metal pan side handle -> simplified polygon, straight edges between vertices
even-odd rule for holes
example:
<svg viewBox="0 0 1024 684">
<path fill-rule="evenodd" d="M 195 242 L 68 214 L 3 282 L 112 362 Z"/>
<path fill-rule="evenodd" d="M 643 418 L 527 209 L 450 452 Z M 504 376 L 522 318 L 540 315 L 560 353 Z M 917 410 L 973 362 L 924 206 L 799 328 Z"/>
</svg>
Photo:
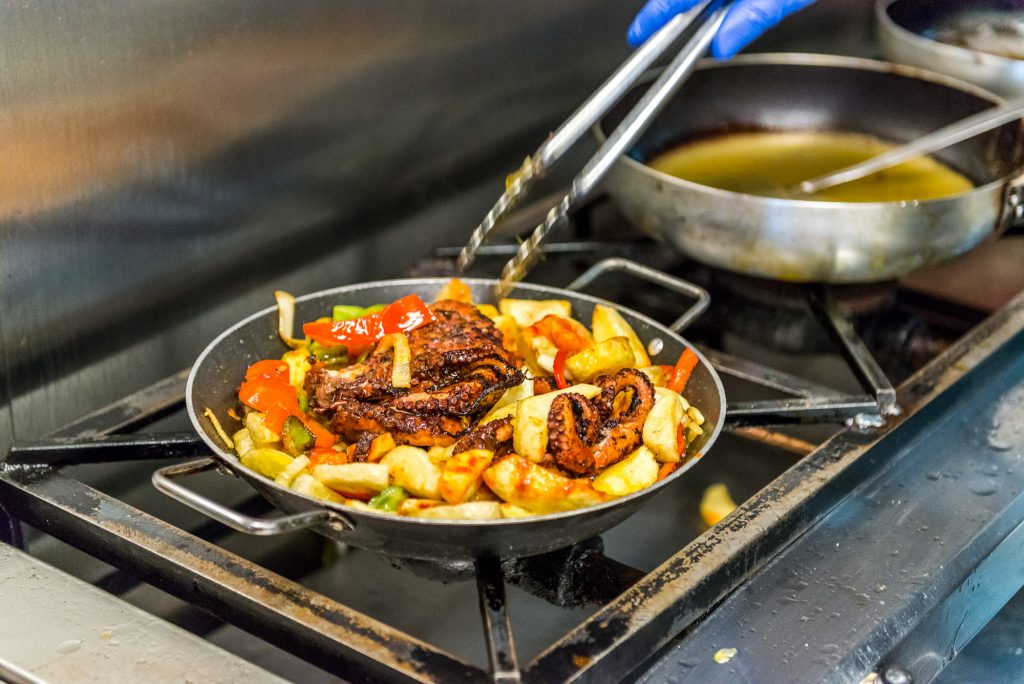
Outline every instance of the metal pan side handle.
<svg viewBox="0 0 1024 684">
<path fill-rule="evenodd" d="M 1024 226 L 1024 170 L 1019 175 L 1007 182 L 1004 194 L 1003 215 L 999 221 L 998 228 L 1000 232 L 1012 227 Z"/>
<path fill-rule="evenodd" d="M 581 291 L 602 276 L 610 272 L 625 273 L 677 293 L 691 297 L 696 300 L 686 311 L 668 327 L 675 332 L 680 333 L 705 311 L 710 303 L 710 294 L 704 289 L 697 285 L 628 259 L 613 257 L 598 262 L 568 285 L 567 290 Z"/>
<path fill-rule="evenodd" d="M 353 523 L 340 514 L 325 510 L 316 510 L 274 518 L 257 518 L 243 514 L 215 502 L 175 481 L 176 478 L 198 473 L 217 468 L 219 464 L 213 457 L 165 467 L 153 472 L 152 484 L 161 492 L 199 512 L 235 530 L 258 536 L 271 536 L 327 523 L 340 528 L 353 529 Z"/>
</svg>

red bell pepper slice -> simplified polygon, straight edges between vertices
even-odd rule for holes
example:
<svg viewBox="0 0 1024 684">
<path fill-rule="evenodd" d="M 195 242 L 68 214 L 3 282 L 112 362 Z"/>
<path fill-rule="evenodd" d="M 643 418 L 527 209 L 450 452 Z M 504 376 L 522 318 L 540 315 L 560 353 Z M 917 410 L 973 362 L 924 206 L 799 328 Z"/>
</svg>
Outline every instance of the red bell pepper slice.
<svg viewBox="0 0 1024 684">
<path fill-rule="evenodd" d="M 258 361 L 250 366 L 246 372 L 245 379 L 250 381 L 260 379 L 276 380 L 287 382 L 289 373 L 288 366 L 283 360 L 266 360 Z"/>
<path fill-rule="evenodd" d="M 340 465 L 350 463 L 349 457 L 345 451 L 340 452 L 330 448 L 315 447 L 309 454 L 310 466 L 313 467 L 326 464 L 331 465 Z"/>
<path fill-rule="evenodd" d="M 663 479 L 669 475 L 675 470 L 679 463 L 671 462 L 666 462 L 660 466 L 657 475 L 657 480 L 659 481 Z"/>
<path fill-rule="evenodd" d="M 239 399 L 245 404 L 265 414 L 265 424 L 267 428 L 275 432 L 281 432 L 285 418 L 289 415 L 297 414 L 299 410 L 295 388 L 285 382 L 279 382 L 272 379 L 259 378 L 243 382 L 239 391 Z"/>
<path fill-rule="evenodd" d="M 553 366 L 553 375 L 556 385 L 560 390 L 569 387 L 569 385 L 564 375 L 565 363 L 568 356 L 568 351 L 564 350 L 559 350 L 554 357 Z"/>
<path fill-rule="evenodd" d="M 330 346 L 341 345 L 372 345 L 388 334 L 411 331 L 436 320 L 434 313 L 417 295 L 411 294 L 386 306 L 382 311 L 357 318 L 341 321 L 317 321 L 304 324 L 303 329 L 304 334 L 322 344 Z"/>
<path fill-rule="evenodd" d="M 692 372 L 699 360 L 696 354 L 689 348 L 685 348 L 674 367 L 671 379 L 667 384 L 667 388 L 677 393 L 682 392 Z"/>
</svg>

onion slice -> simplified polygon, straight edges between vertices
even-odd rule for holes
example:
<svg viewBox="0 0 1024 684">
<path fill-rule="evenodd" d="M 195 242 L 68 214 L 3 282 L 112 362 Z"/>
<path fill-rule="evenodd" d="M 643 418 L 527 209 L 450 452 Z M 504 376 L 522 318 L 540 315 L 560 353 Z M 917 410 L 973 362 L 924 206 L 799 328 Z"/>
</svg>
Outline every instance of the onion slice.
<svg viewBox="0 0 1024 684">
<path fill-rule="evenodd" d="M 303 347 L 307 345 L 307 341 L 303 338 L 299 339 L 293 337 L 294 320 L 295 310 L 295 297 L 289 293 L 281 290 L 276 290 L 274 294 L 278 309 L 278 328 L 279 336 L 286 345 L 293 349 Z"/>
<path fill-rule="evenodd" d="M 402 333 L 393 333 L 383 337 L 374 352 L 375 356 L 393 349 L 392 386 L 396 388 L 409 388 L 411 384 L 411 350 L 406 335 Z"/>
</svg>

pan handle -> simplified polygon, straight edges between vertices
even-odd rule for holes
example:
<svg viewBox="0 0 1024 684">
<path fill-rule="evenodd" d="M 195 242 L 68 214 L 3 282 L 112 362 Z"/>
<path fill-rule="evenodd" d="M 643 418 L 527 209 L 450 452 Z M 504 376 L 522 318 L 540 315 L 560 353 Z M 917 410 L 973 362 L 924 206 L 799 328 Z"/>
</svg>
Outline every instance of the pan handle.
<svg viewBox="0 0 1024 684">
<path fill-rule="evenodd" d="M 611 272 L 625 273 L 672 291 L 697 299 L 686 311 L 669 326 L 674 332 L 681 332 L 707 309 L 710 303 L 710 295 L 706 290 L 697 285 L 628 259 L 613 257 L 598 262 L 569 284 L 567 290 L 580 291 L 605 274 Z"/>
<path fill-rule="evenodd" d="M 184 504 L 233 529 L 253 535 L 268 536 L 306 528 L 320 524 L 328 524 L 341 530 L 351 530 L 354 526 L 352 522 L 341 514 L 323 509 L 316 510 L 274 518 L 257 518 L 245 515 L 213 501 L 172 480 L 176 478 L 218 468 L 219 464 L 215 458 L 205 458 L 194 461 L 164 467 L 153 473 L 152 483 L 158 490 Z"/>
<path fill-rule="evenodd" d="M 1005 193 L 1005 200 L 1004 202 L 1005 212 L 1001 227 L 1005 229 L 1024 225 L 1024 172 L 1007 183 Z"/>
</svg>

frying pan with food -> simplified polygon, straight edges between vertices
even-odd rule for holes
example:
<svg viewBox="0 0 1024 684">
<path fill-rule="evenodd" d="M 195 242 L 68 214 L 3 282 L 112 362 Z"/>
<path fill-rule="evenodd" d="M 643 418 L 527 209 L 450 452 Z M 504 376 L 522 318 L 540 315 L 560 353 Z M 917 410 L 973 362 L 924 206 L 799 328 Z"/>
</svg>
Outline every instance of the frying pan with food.
<svg viewBox="0 0 1024 684">
<path fill-rule="evenodd" d="M 485 556 L 526 556 L 560 548 L 601 533 L 622 521 L 668 487 L 698 460 L 693 456 L 664 479 L 644 489 L 600 505 L 554 514 L 491 520 L 458 520 L 424 519 L 369 511 L 315 499 L 278 484 L 241 464 L 235 453 L 227 449 L 204 412 L 208 409 L 226 423 L 229 410 L 239 408 L 237 391 L 248 367 L 259 359 L 278 358 L 288 350 L 278 335 L 277 308 L 271 307 L 252 315 L 224 332 L 202 352 L 192 369 L 187 383 L 187 407 L 192 423 L 213 454 L 211 458 L 163 468 L 152 476 L 156 488 L 209 516 L 245 533 L 268 535 L 309 527 L 328 537 L 393 556 L 442 561 L 470 560 Z M 448 280 L 441 277 L 383 281 L 347 286 L 306 295 L 296 300 L 296 320 L 315 320 L 338 303 L 366 306 L 393 301 L 414 292 L 425 301 L 432 301 Z M 242 515 L 187 488 L 177 478 L 192 473 L 215 468 L 242 477 L 286 516 L 262 520 Z M 704 434 L 690 445 L 690 453 L 706 455 L 721 430 L 725 415 L 725 401 L 721 381 L 708 361 L 698 352 L 699 361 L 686 385 L 685 396 L 705 416 Z M 673 330 L 638 313 L 617 307 L 645 344 L 660 338 L 660 350 L 651 356 L 654 364 L 672 364 L 689 344 Z M 566 289 L 521 283 L 510 296 L 525 299 L 564 299 L 571 302 L 575 319 L 589 320 L 595 304 L 608 304 L 603 300 Z M 692 291 L 692 286 L 631 262 L 613 259 L 594 267 L 627 271 L 681 291 Z M 477 303 L 490 302 L 497 280 L 465 279 Z"/>
</svg>

